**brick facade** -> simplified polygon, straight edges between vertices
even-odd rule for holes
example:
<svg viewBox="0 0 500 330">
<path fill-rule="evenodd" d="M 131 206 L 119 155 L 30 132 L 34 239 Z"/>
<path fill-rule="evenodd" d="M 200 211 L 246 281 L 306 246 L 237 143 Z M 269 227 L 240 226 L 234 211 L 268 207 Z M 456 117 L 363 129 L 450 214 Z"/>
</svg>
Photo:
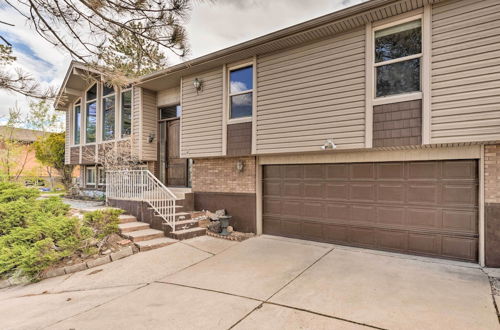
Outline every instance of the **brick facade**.
<svg viewBox="0 0 500 330">
<path fill-rule="evenodd" d="M 485 198 L 485 203 L 500 203 L 500 145 L 485 145 L 485 167 L 484 172 Z"/>
<path fill-rule="evenodd" d="M 194 159 L 192 174 L 192 186 L 193 192 L 215 192 L 238 193 L 256 193 L 256 166 L 255 157 L 234 157 L 230 158 Z M 239 160 L 244 161 L 244 168 L 242 172 L 239 172 L 236 167 Z"/>
</svg>

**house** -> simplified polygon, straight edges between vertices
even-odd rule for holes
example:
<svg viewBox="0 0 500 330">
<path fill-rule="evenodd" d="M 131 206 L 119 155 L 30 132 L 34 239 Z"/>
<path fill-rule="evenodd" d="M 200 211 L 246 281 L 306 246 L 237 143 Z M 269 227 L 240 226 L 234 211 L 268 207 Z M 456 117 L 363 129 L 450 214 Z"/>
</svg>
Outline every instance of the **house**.
<svg viewBox="0 0 500 330">
<path fill-rule="evenodd" d="M 9 176 L 21 181 L 27 181 L 31 183 L 41 179 L 45 180 L 56 179 L 60 176 L 52 168 L 49 175 L 47 167 L 38 162 L 35 156 L 35 152 L 31 145 L 39 138 L 43 136 L 44 132 L 37 130 L 28 129 L 5 126 L 0 126 L 0 172 L 2 176 Z"/>
<path fill-rule="evenodd" d="M 472 262 L 500 267 L 500 29 L 500 3 L 496 0 L 371 0 L 141 77 L 129 89 L 110 88 L 98 81 L 89 83 L 81 77 L 85 67 L 72 63 L 62 87 L 56 108 L 67 112 L 67 163 L 82 165 L 86 188 L 104 187 L 104 174 L 95 165 L 106 146 L 126 145 L 149 172 L 147 179 L 117 172 L 107 184 L 110 199 L 128 206 L 138 195 L 133 190 L 142 190 L 142 196 L 167 223 L 174 221 L 175 197 L 179 190 L 194 200 L 182 202 L 197 210 L 226 208 L 238 230 Z M 147 180 L 150 188 L 141 188 Z"/>
</svg>

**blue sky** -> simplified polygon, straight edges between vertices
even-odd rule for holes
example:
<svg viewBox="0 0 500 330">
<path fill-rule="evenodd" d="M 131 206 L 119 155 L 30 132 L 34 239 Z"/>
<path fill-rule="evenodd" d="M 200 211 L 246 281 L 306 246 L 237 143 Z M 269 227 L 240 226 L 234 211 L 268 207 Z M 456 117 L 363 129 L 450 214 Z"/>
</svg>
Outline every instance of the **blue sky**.
<svg viewBox="0 0 500 330">
<path fill-rule="evenodd" d="M 362 2 L 366 0 L 254 0 L 216 0 L 203 2 L 195 1 L 191 15 L 186 24 L 191 51 L 189 59 L 203 55 L 271 32 L 298 23 Z M 14 24 L 14 27 L 0 25 L 0 32 L 13 44 L 14 54 L 18 58 L 16 66 L 30 73 L 41 82 L 43 86 L 52 86 L 59 88 L 71 58 L 38 36 L 21 16 L 8 6 L 0 5 L 0 20 Z M 25 97 L 4 91 L 0 91 L 0 119 L 8 113 L 8 109 L 16 104 L 25 112 L 28 108 L 28 101 Z M 181 59 L 170 56 L 169 63 L 174 64 L 179 63 Z"/>
</svg>

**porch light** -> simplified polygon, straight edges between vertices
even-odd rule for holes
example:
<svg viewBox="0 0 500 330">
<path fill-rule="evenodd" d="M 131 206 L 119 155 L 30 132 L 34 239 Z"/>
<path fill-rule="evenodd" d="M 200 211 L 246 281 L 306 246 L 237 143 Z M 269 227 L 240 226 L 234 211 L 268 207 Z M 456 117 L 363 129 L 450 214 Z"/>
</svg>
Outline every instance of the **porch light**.
<svg viewBox="0 0 500 330">
<path fill-rule="evenodd" d="M 197 92 L 201 91 L 202 89 L 203 81 L 201 79 L 195 78 L 193 82 L 194 87 Z"/>
<path fill-rule="evenodd" d="M 333 140 L 331 139 L 327 139 L 329 140 L 326 140 L 324 144 L 320 147 L 323 150 L 332 149 L 336 149 L 337 147 L 333 142 Z"/>
</svg>

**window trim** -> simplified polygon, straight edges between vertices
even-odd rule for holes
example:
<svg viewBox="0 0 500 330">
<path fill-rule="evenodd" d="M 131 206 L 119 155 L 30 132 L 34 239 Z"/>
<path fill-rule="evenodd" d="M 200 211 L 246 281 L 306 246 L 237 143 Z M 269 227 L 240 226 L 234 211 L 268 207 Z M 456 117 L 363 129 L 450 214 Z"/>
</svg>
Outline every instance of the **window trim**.
<svg viewBox="0 0 500 330">
<path fill-rule="evenodd" d="M 124 89 L 120 89 L 119 94 L 120 96 L 118 101 L 119 113 L 117 117 L 118 121 L 119 137 L 115 135 L 115 139 L 118 140 L 116 141 L 129 139 L 132 135 L 133 123 L 133 110 L 134 94 L 134 90 L 132 87 L 128 87 Z M 130 125 L 130 134 L 128 135 L 123 135 L 122 132 L 123 126 L 122 118 L 123 114 L 122 109 L 122 97 L 123 93 L 127 92 L 130 91 L 131 93 Z"/>
<path fill-rule="evenodd" d="M 85 105 L 84 112 L 84 128 L 83 145 L 93 145 L 97 144 L 98 136 L 99 136 L 98 131 L 99 125 L 98 118 L 99 110 L 100 106 L 98 101 L 99 99 L 99 86 L 100 84 L 96 81 L 92 83 L 91 83 L 89 87 L 84 91 L 85 102 L 84 105 Z M 93 142 L 87 142 L 87 124 L 88 120 L 87 115 L 87 108 L 88 104 L 93 102 L 97 103 L 96 104 L 96 126 L 95 141 Z M 89 100 L 87 98 L 87 93 L 95 84 L 96 86 L 96 98 Z"/>
<path fill-rule="evenodd" d="M 255 64 L 253 60 L 233 65 L 228 65 L 226 68 L 226 75 L 225 79 L 226 83 L 225 91 L 227 95 L 225 99 L 226 99 L 227 108 L 226 115 L 226 124 L 233 124 L 251 122 L 253 121 L 253 117 L 256 109 L 255 104 L 255 97 L 254 99 L 256 77 L 255 70 Z M 231 72 L 240 69 L 247 67 L 252 67 L 252 89 L 247 90 L 243 92 L 231 93 L 230 88 L 230 84 L 231 80 L 230 76 Z M 249 116 L 237 118 L 231 118 L 231 96 L 246 94 L 252 93 L 252 114 Z"/>
<path fill-rule="evenodd" d="M 71 121 L 70 125 L 71 129 L 70 136 L 71 134 L 71 146 L 80 146 L 82 143 L 82 125 L 83 113 L 82 108 L 83 102 L 82 97 L 78 97 L 73 104 L 72 111 Z M 75 143 L 76 131 L 76 107 L 80 105 L 80 122 L 79 120 L 80 128 L 80 136 L 79 143 Z"/>
<path fill-rule="evenodd" d="M 117 102 L 117 97 L 116 97 L 118 93 L 117 89 L 114 85 L 112 86 L 114 91 L 114 92 L 104 96 L 104 83 L 101 83 L 102 87 L 102 94 L 100 98 L 101 107 L 101 118 L 102 118 L 100 122 L 100 138 L 101 142 L 105 143 L 115 141 L 117 136 L 116 137 L 117 119 L 116 113 L 117 105 L 121 105 Z M 114 123 L 113 138 L 109 139 L 105 139 L 104 136 L 104 103 L 105 99 L 110 98 L 114 96 Z M 121 91 L 120 93 L 119 92 L 121 98 Z M 121 120 L 121 116 L 120 118 L 120 122 Z"/>
<path fill-rule="evenodd" d="M 96 166 L 85 166 L 85 186 L 94 186 L 95 188 L 97 181 L 97 173 Z M 89 182 L 89 177 L 87 172 L 88 170 L 92 170 L 94 173 L 94 182 Z"/>
<path fill-rule="evenodd" d="M 424 86 L 423 81 L 423 65 L 425 60 L 426 46 L 425 24 L 430 24 L 424 18 L 423 12 L 386 23 L 372 26 L 370 34 L 370 45 L 371 50 L 369 60 L 372 79 L 371 98 L 373 106 L 401 102 L 422 99 Z M 421 53 L 381 62 L 377 63 L 375 61 L 375 32 L 381 30 L 413 21 L 421 19 L 421 38 L 422 48 Z M 404 93 L 393 95 L 377 97 L 377 76 L 376 69 L 381 66 L 408 61 L 416 58 L 420 58 L 420 91 Z"/>
</svg>

